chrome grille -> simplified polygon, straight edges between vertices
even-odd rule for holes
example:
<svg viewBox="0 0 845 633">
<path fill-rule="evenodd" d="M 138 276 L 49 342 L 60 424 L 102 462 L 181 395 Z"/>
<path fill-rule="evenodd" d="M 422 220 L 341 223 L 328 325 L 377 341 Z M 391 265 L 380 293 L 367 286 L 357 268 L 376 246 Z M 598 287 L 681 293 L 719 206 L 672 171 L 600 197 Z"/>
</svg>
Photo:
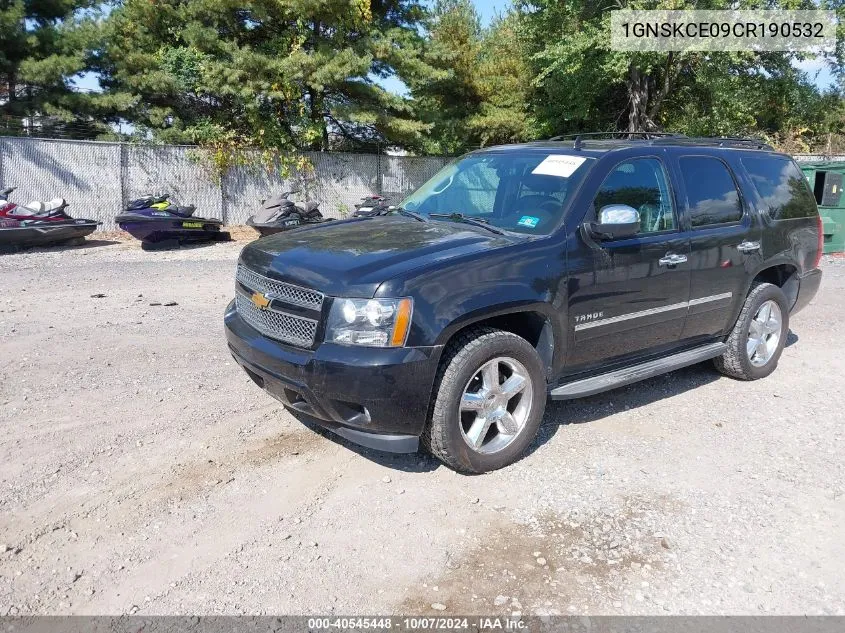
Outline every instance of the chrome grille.
<svg viewBox="0 0 845 633">
<path fill-rule="evenodd" d="M 317 326 L 317 321 L 269 309 L 261 310 L 253 303 L 251 299 L 240 292 L 236 292 L 236 307 L 239 314 L 248 324 L 267 337 L 297 346 L 308 347 L 313 344 Z"/>
<path fill-rule="evenodd" d="M 236 280 L 251 290 L 262 293 L 273 299 L 316 310 L 321 309 L 324 298 L 322 293 L 283 282 L 270 279 L 247 268 L 242 265 L 237 266 Z"/>
</svg>

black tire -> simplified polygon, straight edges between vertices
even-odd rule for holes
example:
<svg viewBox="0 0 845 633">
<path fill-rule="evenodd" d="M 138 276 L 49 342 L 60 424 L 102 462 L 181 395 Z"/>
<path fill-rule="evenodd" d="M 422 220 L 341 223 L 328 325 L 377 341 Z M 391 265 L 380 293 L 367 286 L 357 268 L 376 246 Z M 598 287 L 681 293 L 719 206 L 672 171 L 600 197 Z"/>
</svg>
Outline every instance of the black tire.
<svg viewBox="0 0 845 633">
<path fill-rule="evenodd" d="M 448 466 L 460 472 L 481 473 L 498 469 L 513 463 L 521 457 L 535 436 L 542 420 L 547 398 L 544 366 L 535 349 L 524 339 L 512 333 L 487 327 L 479 327 L 462 332 L 447 346 L 436 378 L 430 418 L 421 439 L 428 451 Z M 472 449 L 462 435 L 459 405 L 466 386 L 484 364 L 497 357 L 509 357 L 524 365 L 531 382 L 532 400 L 525 424 L 509 444 L 496 452 L 484 453 Z"/>
<path fill-rule="evenodd" d="M 789 330 L 789 311 L 787 299 L 780 288 L 770 283 L 758 283 L 751 288 L 735 325 L 726 341 L 728 348 L 724 354 L 714 359 L 715 368 L 722 374 L 741 380 L 755 380 L 766 377 L 775 370 L 784 347 Z M 749 333 L 754 317 L 762 305 L 768 301 L 774 301 L 781 310 L 781 325 L 780 336 L 776 349 L 764 365 L 758 366 L 753 364 L 746 349 L 749 337 Z"/>
</svg>

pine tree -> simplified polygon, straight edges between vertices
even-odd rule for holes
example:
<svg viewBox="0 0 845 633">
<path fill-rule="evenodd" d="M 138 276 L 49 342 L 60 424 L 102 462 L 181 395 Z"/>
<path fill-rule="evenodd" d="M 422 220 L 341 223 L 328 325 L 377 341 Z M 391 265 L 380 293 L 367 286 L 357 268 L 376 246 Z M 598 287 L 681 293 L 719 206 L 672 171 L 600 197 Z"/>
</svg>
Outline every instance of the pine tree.
<svg viewBox="0 0 845 633">
<path fill-rule="evenodd" d="M 468 118 L 467 124 L 476 142 L 481 145 L 518 142 L 535 139 L 538 133 L 536 120 L 531 110 L 532 77 L 525 43 L 520 35 L 518 16 L 512 12 L 495 19 L 489 28 L 485 30 L 481 43 L 476 78 L 476 84 L 480 101 L 478 111 Z"/>
<path fill-rule="evenodd" d="M 409 101 L 385 90 L 376 83 L 377 78 L 425 71 L 417 27 L 425 12 L 414 0 L 331 0 L 323 3 L 310 0 L 128 0 L 109 17 L 99 67 L 105 87 L 124 102 L 133 102 L 121 115 L 162 141 L 213 143 L 227 141 L 273 148 L 320 149 L 359 147 L 375 143 L 416 144 L 427 126 L 414 119 Z"/>
<path fill-rule="evenodd" d="M 431 125 L 430 132 L 421 148 L 425 153 L 446 154 L 456 154 L 479 144 L 477 136 L 467 126 L 468 118 L 479 114 L 482 98 L 477 81 L 482 31 L 478 15 L 471 0 L 437 0 L 428 22 L 429 34 L 426 50 L 426 59 L 435 70 L 432 74 L 410 77 L 408 81 L 420 118 Z"/>
<path fill-rule="evenodd" d="M 89 96 L 72 89 L 71 79 L 88 69 L 88 44 L 95 29 L 91 11 L 98 4 L 92 0 L 14 0 L 4 2 L 0 17 L 0 108 L 2 131 L 7 134 L 32 133 L 78 137 L 91 137 L 101 128 L 86 115 L 90 108 Z"/>
</svg>

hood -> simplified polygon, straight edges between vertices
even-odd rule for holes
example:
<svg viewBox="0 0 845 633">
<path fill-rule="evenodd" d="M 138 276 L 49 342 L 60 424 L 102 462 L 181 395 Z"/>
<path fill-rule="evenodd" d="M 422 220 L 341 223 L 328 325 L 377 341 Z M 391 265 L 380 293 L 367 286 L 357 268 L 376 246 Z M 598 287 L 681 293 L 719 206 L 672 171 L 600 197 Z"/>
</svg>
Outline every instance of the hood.
<svg viewBox="0 0 845 633">
<path fill-rule="evenodd" d="M 257 240 L 244 248 L 241 256 L 243 263 L 259 272 L 273 271 L 273 277 L 335 296 L 372 297 L 382 282 L 417 268 L 455 257 L 509 245 L 517 238 L 505 235 L 497 235 L 482 228 L 445 220 L 433 220 L 425 223 L 403 216 L 382 216 L 327 223 L 288 231 Z"/>
</svg>

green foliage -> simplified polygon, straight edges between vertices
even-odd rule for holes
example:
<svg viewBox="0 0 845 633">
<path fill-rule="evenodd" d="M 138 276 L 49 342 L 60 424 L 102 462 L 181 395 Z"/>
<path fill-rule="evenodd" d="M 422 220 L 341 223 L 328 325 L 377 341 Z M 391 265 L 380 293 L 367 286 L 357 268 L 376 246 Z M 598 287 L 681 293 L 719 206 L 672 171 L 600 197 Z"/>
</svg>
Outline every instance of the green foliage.
<svg viewBox="0 0 845 633">
<path fill-rule="evenodd" d="M 814 143 L 814 138 L 844 131 L 841 106 L 842 96 L 838 90 L 824 96 L 792 63 L 799 58 L 795 53 L 707 52 L 660 53 L 611 51 L 609 41 L 610 5 L 584 1 L 563 3 L 556 0 L 519 0 L 517 7 L 521 32 L 529 44 L 534 93 L 530 101 L 545 135 L 587 130 L 640 131 L 670 130 L 695 135 L 759 135 L 781 144 L 787 139 L 804 138 L 800 145 L 806 148 Z M 630 9 L 731 8 L 760 8 L 755 0 L 694 2 L 679 0 L 633 0 L 624 4 Z M 812 8 L 811 3 L 794 0 L 767 2 L 767 8 Z"/>
<path fill-rule="evenodd" d="M 529 110 L 530 68 L 527 63 L 527 50 L 518 30 L 517 14 L 496 19 L 487 29 L 481 29 L 478 15 L 471 0 L 437 0 L 428 24 L 430 32 L 426 58 L 436 72 L 411 79 L 409 83 L 420 118 L 432 127 L 421 150 L 428 153 L 453 154 L 484 145 L 524 140 L 536 134 L 536 122 Z"/>
<path fill-rule="evenodd" d="M 613 8 L 830 8 L 840 16 L 839 35 L 845 35 L 845 0 L 624 0 L 602 3 L 585 0 L 521 0 L 483 29 L 472 0 L 351 0 L 116 0 L 107 14 L 96 0 L 6 0 L 0 14 L 0 133 L 22 133 L 31 117 L 39 117 L 39 134 L 85 138 L 123 138 L 115 124 L 128 124 L 133 139 L 163 143 L 189 143 L 205 149 L 197 154 L 215 175 L 248 159 L 283 170 L 301 150 L 356 150 L 399 146 L 418 153 L 456 154 L 479 146 L 536 139 L 569 132 L 672 130 L 694 135 L 759 135 L 789 151 L 832 151 L 845 149 L 845 104 L 841 87 L 822 92 L 795 66 L 799 53 L 618 52 L 610 50 L 609 23 Z M 85 72 L 95 72 L 105 90 L 89 95 L 71 89 L 71 79 Z M 845 79 L 845 37 L 840 37 L 836 51 L 824 58 L 841 81 Z M 390 77 L 400 78 L 410 89 L 407 98 L 384 90 L 377 81 Z"/>
<path fill-rule="evenodd" d="M 421 148 L 425 153 L 459 153 L 473 143 L 473 136 L 466 126 L 466 120 L 479 111 L 481 101 L 476 76 L 479 61 L 481 30 L 479 18 L 471 0 L 437 0 L 428 22 L 429 34 L 428 47 L 424 55 L 435 72 L 409 77 L 408 81 L 420 118 L 430 125 L 430 131 Z"/>
<path fill-rule="evenodd" d="M 417 143 L 426 127 L 413 118 L 409 101 L 385 91 L 372 78 L 397 73 L 425 71 L 420 55 L 421 38 L 416 29 L 424 10 L 412 0 L 331 0 L 323 3 L 310 0 L 246 0 L 240 3 L 229 0 L 126 0 L 111 13 L 105 26 L 99 70 L 110 93 L 132 95 L 131 105 L 120 114 L 162 142 L 186 142 L 221 147 L 237 144 L 277 150 L 351 148 L 378 142 Z"/>
<path fill-rule="evenodd" d="M 477 71 L 475 75 L 480 104 L 476 112 L 468 117 L 467 125 L 473 136 L 472 140 L 481 145 L 517 142 L 536 138 L 539 133 L 537 119 L 530 107 L 530 88 L 531 79 L 526 46 L 519 33 L 517 16 L 512 13 L 505 17 L 496 19 L 485 33 L 481 44 Z"/>
<path fill-rule="evenodd" d="M 7 132 L 21 131 L 35 116 L 41 133 L 86 137 L 97 133 L 103 126 L 86 115 L 91 107 L 89 96 L 70 89 L 70 79 L 87 69 L 90 61 L 92 35 L 96 30 L 92 8 L 98 5 L 92 0 L 12 0 L 3 3 L 0 12 L 0 112 Z"/>
<path fill-rule="evenodd" d="M 159 69 L 170 77 L 175 88 L 181 92 L 196 94 L 203 80 L 203 70 L 210 60 L 208 55 L 190 47 L 180 47 L 164 46 L 157 52 Z"/>
</svg>

